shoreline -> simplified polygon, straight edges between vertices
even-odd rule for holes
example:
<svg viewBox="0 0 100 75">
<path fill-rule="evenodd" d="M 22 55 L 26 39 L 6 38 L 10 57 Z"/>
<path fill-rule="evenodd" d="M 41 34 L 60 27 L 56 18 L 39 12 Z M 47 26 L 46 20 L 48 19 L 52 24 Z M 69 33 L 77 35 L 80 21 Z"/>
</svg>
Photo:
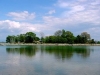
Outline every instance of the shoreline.
<svg viewBox="0 0 100 75">
<path fill-rule="evenodd" d="M 0 43 L 0 46 L 10 46 L 23 45 L 50 45 L 63 46 L 100 46 L 100 44 L 62 44 L 58 43 L 60 44 L 54 43 L 56 44 L 48 43 L 39 44 L 29 43 L 23 43 L 25 44 L 21 43 Z"/>
</svg>

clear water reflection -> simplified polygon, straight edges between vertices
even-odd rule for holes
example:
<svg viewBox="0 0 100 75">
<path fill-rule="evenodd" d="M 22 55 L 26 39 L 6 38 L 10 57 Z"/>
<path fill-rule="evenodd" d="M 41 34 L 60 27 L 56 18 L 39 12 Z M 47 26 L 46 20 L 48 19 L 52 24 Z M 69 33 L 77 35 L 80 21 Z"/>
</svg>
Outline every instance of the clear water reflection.
<svg viewBox="0 0 100 75">
<path fill-rule="evenodd" d="M 7 48 L 6 49 L 7 53 L 13 53 L 11 54 L 18 53 L 21 55 L 25 55 L 30 57 L 35 56 L 36 52 L 39 51 L 42 53 L 44 53 L 51 54 L 52 56 L 52 54 L 56 57 L 60 59 L 64 59 L 68 58 L 69 59 L 73 57 L 73 55 L 77 54 L 78 55 L 84 58 L 86 58 L 90 56 L 90 50 L 91 52 L 90 48 L 89 48 L 85 46 L 78 46 L 80 47 L 76 46 L 39 46 L 41 47 L 37 46 L 17 46 L 19 47 L 15 47 L 11 48 L 13 47 L 9 48 L 11 47 Z"/>
<path fill-rule="evenodd" d="M 75 46 L 47 46 L 43 48 L 42 47 L 44 46 L 41 46 L 41 51 L 45 53 L 54 54 L 55 56 L 56 57 L 60 59 L 67 59 L 65 58 L 69 59 L 73 57 L 73 55 L 77 54 L 78 55 L 84 58 L 88 58 L 86 57 L 90 56 L 90 52 L 91 50 L 85 46 L 79 46 L 81 47 Z"/>
<path fill-rule="evenodd" d="M 36 46 L 0 46 L 0 75 L 100 75 L 100 46 L 48 46 L 38 45 L 40 46 L 34 45 Z"/>
<path fill-rule="evenodd" d="M 7 53 L 14 53 L 12 54 L 17 53 L 21 55 L 25 55 L 31 57 L 35 55 L 36 53 L 37 47 L 35 46 L 17 46 L 19 47 L 10 48 L 6 48 Z"/>
</svg>

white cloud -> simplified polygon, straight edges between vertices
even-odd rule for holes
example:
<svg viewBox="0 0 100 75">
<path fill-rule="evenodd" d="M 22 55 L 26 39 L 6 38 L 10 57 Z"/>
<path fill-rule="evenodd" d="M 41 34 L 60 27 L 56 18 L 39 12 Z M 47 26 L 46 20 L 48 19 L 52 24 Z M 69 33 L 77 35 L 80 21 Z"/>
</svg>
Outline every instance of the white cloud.
<svg viewBox="0 0 100 75">
<path fill-rule="evenodd" d="M 72 22 L 70 20 L 71 23 L 75 23 L 73 24 L 78 23 L 85 23 L 83 22 L 93 23 L 95 25 L 99 24 L 98 25 L 100 24 L 99 19 L 100 21 L 100 13 L 99 15 L 100 9 L 98 3 L 99 2 L 100 4 L 100 1 L 96 0 L 89 1 L 87 0 L 82 0 L 72 1 L 58 0 L 58 1 L 61 5 L 63 2 L 67 3 L 68 6 L 67 9 L 66 8 L 64 12 L 62 12 L 62 15 L 64 18 L 72 20 Z M 70 10 L 68 10 L 69 7 Z"/>
<path fill-rule="evenodd" d="M 56 11 L 55 10 L 51 10 L 47 13 L 51 15 L 52 14 L 56 13 Z"/>
<path fill-rule="evenodd" d="M 49 30 L 51 27 L 44 23 L 40 24 L 36 23 L 34 24 L 26 22 L 20 22 L 8 20 L 2 20 L 4 21 L 0 21 L 0 31 L 2 34 L 1 35 L 5 33 L 8 35 L 12 35 L 13 34 L 14 35 L 28 32 L 32 31 L 33 32 L 37 32 L 38 33 L 42 31 L 42 32 L 48 29 Z M 48 27 L 49 27 L 50 28 L 48 28 Z"/>
<path fill-rule="evenodd" d="M 58 2 L 54 5 L 56 5 L 62 8 L 65 8 L 69 6 L 69 3 L 65 0 L 58 0 Z"/>
<path fill-rule="evenodd" d="M 0 21 L 0 28 L 6 28 L 10 29 L 15 28 L 20 28 L 20 23 L 18 22 L 7 20 L 3 20 L 5 21 Z"/>
<path fill-rule="evenodd" d="M 86 10 L 88 11 L 79 12 L 71 13 L 73 12 L 69 13 L 70 15 L 68 18 L 73 20 L 74 25 L 76 23 L 85 23 L 83 22 L 93 23 L 95 25 L 99 24 L 97 23 L 100 23 L 100 22 L 99 22 L 100 18 L 98 15 L 99 11 L 97 10 Z M 66 15 L 67 16 L 68 16 L 67 12 Z M 64 14 L 65 14 L 65 13 L 64 12 Z"/>
<path fill-rule="evenodd" d="M 39 25 L 41 24 L 37 24 L 25 23 L 24 22 L 20 24 L 22 25 L 20 29 L 21 31 L 21 33 L 25 33 L 30 31 L 35 32 L 39 32 L 40 30 L 39 29 Z"/>
<path fill-rule="evenodd" d="M 76 12 L 85 10 L 85 7 L 81 5 L 76 5 L 78 6 L 73 6 L 72 9 L 71 13 L 72 12 Z"/>
<path fill-rule="evenodd" d="M 29 31 L 33 31 L 38 32 L 40 30 L 37 29 L 37 25 L 33 24 L 25 23 L 24 22 L 22 23 L 14 21 L 8 20 L 3 20 L 5 21 L 0 21 L 0 32 L 13 33 L 17 33 L 15 35 L 19 33 L 24 33 Z"/>
<path fill-rule="evenodd" d="M 49 26 L 55 26 L 59 24 L 59 26 L 62 22 L 61 18 L 59 18 L 52 16 L 43 16 L 44 23 L 48 25 Z"/>
<path fill-rule="evenodd" d="M 31 20 L 35 18 L 35 13 L 29 13 L 28 11 L 25 11 L 21 12 L 9 12 L 7 15 L 11 17 L 15 20 L 19 21 L 22 20 Z"/>
</svg>

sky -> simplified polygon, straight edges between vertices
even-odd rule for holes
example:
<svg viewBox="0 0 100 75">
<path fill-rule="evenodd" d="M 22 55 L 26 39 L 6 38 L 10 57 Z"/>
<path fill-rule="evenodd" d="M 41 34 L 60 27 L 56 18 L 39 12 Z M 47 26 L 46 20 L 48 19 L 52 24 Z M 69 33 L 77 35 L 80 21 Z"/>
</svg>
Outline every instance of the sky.
<svg viewBox="0 0 100 75">
<path fill-rule="evenodd" d="M 2 42 L 6 41 L 6 37 L 9 35 L 14 35 L 23 34 L 27 32 L 33 32 L 37 34 L 37 36 L 40 36 L 41 33 L 44 33 L 44 37 L 45 36 L 53 35 L 57 30 L 61 30 L 63 29 L 67 31 L 71 31 L 74 35 L 75 36 L 79 35 L 83 32 L 86 32 L 90 34 L 92 40 L 93 39 L 100 41 L 100 0 L 0 0 L 0 42 Z"/>
</svg>

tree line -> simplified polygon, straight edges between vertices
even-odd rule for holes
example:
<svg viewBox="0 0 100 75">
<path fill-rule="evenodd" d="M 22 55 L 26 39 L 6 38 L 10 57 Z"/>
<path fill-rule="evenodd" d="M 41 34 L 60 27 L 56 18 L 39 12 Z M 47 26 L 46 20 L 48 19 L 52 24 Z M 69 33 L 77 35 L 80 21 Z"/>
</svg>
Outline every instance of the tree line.
<svg viewBox="0 0 100 75">
<path fill-rule="evenodd" d="M 8 35 L 6 38 L 6 42 L 9 43 L 19 43 L 17 42 L 24 43 L 32 43 L 36 41 L 39 41 L 40 40 L 39 37 L 37 37 L 35 33 L 31 32 L 27 32 L 26 34 L 21 34 L 16 36 L 14 35 L 10 36 L 12 35 Z"/>
<path fill-rule="evenodd" d="M 77 44 L 80 43 L 78 44 L 83 44 L 90 43 L 88 44 L 92 43 L 96 43 L 93 38 L 92 40 L 90 34 L 86 33 L 88 32 L 83 32 L 79 35 L 75 36 L 74 35 L 71 31 L 66 31 L 63 29 L 64 30 L 59 30 L 54 33 L 54 35 L 46 36 L 41 35 L 41 37 L 40 38 L 36 36 L 37 35 L 33 32 L 28 32 L 24 34 L 16 35 L 18 36 L 12 35 L 8 35 L 6 38 L 6 42 L 9 43 L 38 43 L 36 42 L 43 43 L 62 43 L 75 44 L 73 43 Z M 100 43 L 99 41 L 98 43 Z"/>
</svg>

